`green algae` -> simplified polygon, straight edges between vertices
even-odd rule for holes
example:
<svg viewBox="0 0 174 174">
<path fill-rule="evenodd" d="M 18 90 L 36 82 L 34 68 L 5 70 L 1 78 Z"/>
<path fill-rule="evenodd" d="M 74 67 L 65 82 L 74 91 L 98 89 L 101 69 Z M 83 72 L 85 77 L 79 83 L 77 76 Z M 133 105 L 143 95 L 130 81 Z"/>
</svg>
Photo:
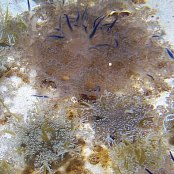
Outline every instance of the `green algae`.
<svg viewBox="0 0 174 174">
<path fill-rule="evenodd" d="M 21 121 L 22 118 L 18 115 L 16 113 L 12 113 L 9 109 L 8 106 L 6 106 L 4 102 L 0 97 L 0 103 L 5 109 L 8 113 L 16 119 L 16 121 L 19 121 L 17 122 Z"/>
<path fill-rule="evenodd" d="M 139 122 L 139 126 L 142 128 L 150 128 L 151 127 L 151 123 L 153 123 L 153 117 L 147 117 L 149 118 L 144 118 Z"/>
<path fill-rule="evenodd" d="M 17 17 L 12 17 L 10 14 L 8 6 L 6 12 L 4 15 L 4 17 L 1 17 L 2 26 L 0 27 L 2 28 L 0 32 L 1 32 L 0 42 L 0 46 L 3 47 L 11 46 L 15 44 L 16 40 L 16 39 L 20 38 L 20 34 L 25 31 L 27 30 L 27 26 L 23 19 L 24 18 L 20 15 L 17 15 Z"/>
<path fill-rule="evenodd" d="M 133 143 L 128 141 L 123 141 L 123 142 L 119 144 L 114 146 L 111 150 L 110 154 L 115 166 L 113 167 L 116 169 L 120 168 L 121 173 L 125 173 L 127 172 L 131 173 L 135 173 L 134 169 L 136 168 L 140 170 L 144 168 L 152 168 L 155 170 L 159 169 L 162 165 L 164 158 L 168 155 L 167 152 L 167 148 L 161 137 L 153 136 L 150 137 L 152 138 L 147 138 L 143 137 L 138 139 Z"/>
<path fill-rule="evenodd" d="M 16 135 L 14 131 L 8 130 L 3 130 L 3 133 L 11 135 L 15 137 Z"/>
<path fill-rule="evenodd" d="M 5 160 L 0 160 L 0 173 L 3 174 L 13 174 L 14 173 L 14 169 L 12 165 L 8 162 Z M 13 171 L 13 172 L 12 173 L 12 171 Z"/>
<path fill-rule="evenodd" d="M 41 134 L 43 141 L 44 141 L 48 144 L 50 144 L 50 139 L 48 133 L 53 133 L 55 130 L 51 127 L 49 126 L 48 121 L 47 119 L 46 119 L 41 127 L 42 135 Z"/>
</svg>

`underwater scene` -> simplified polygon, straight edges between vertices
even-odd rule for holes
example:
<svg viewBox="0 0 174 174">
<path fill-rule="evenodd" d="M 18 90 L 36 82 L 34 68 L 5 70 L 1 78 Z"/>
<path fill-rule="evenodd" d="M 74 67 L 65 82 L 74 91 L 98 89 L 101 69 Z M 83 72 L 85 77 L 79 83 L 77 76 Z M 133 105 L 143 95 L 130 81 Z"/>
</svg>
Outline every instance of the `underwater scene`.
<svg viewBox="0 0 174 174">
<path fill-rule="evenodd" d="M 174 174 L 174 50 L 173 29 L 169 27 L 165 30 L 163 26 L 163 22 L 167 25 L 174 15 L 169 13 L 161 20 L 160 15 L 167 10 L 166 5 L 171 0 L 163 0 L 157 1 L 162 5 L 153 6 L 151 0 L 16 0 L 0 0 L 0 174 Z M 173 6 L 168 4 L 169 12 L 174 6 L 173 2 Z"/>
</svg>

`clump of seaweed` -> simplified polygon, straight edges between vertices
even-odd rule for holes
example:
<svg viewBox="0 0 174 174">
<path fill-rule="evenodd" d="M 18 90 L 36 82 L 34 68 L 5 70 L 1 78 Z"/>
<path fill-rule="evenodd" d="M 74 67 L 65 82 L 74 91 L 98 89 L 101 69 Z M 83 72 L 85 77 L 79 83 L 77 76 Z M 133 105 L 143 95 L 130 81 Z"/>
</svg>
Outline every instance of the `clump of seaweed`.
<svg viewBox="0 0 174 174">
<path fill-rule="evenodd" d="M 82 159 L 74 158 L 76 159 L 72 159 L 66 169 L 66 173 L 69 174 L 90 174 L 92 173 L 88 170 L 84 168 L 84 161 Z"/>
<path fill-rule="evenodd" d="M 93 165 L 100 164 L 103 168 L 107 168 L 109 165 L 111 161 L 110 158 L 108 149 L 105 149 L 104 147 L 96 145 L 95 147 L 94 145 L 94 150 L 93 148 L 94 153 L 90 154 L 88 158 L 89 163 Z"/>
<path fill-rule="evenodd" d="M 164 108 L 160 110 L 163 118 L 161 119 L 163 124 L 163 130 L 167 143 L 166 143 L 170 150 L 170 155 L 169 157 L 173 163 L 174 160 L 173 155 L 174 137 L 174 125 L 173 127 L 174 119 L 174 104 L 173 106 L 174 102 L 173 98 L 174 94 L 174 92 L 173 89 L 169 95 L 169 97 L 167 97 L 167 106 Z M 173 87 L 173 80 L 172 78 L 171 84 Z M 173 170 L 172 168 L 171 170 Z"/>
<path fill-rule="evenodd" d="M 132 143 L 132 142 L 126 140 L 119 144 L 113 147 L 110 152 L 111 158 L 113 161 L 113 163 L 115 170 L 122 174 L 127 173 L 137 173 L 141 171 L 144 171 L 145 168 L 150 170 L 148 171 L 159 171 L 157 170 L 163 167 L 166 168 L 166 162 L 168 166 L 169 167 L 173 163 L 170 159 L 167 147 L 163 136 L 159 136 L 152 134 L 147 137 L 143 138 L 139 137 L 136 142 Z"/>
<path fill-rule="evenodd" d="M 0 160 L 0 173 L 3 174 L 10 174 L 11 173 L 12 174 L 14 170 L 14 166 L 6 161 L 4 160 Z"/>
<path fill-rule="evenodd" d="M 149 97 L 163 91 L 168 91 L 169 89 L 160 74 L 167 76 L 171 75 L 173 65 L 170 60 L 166 59 L 166 54 L 159 44 L 153 40 L 152 35 L 148 29 L 148 25 L 145 21 L 147 18 L 149 10 L 145 8 L 141 10 L 137 10 L 128 3 L 107 1 L 103 3 L 102 7 L 98 8 L 94 5 L 88 6 L 85 3 L 77 8 L 77 4 L 73 5 L 67 5 L 60 7 L 55 8 L 55 5 L 43 6 L 36 10 L 36 13 L 31 18 L 31 24 L 29 27 L 31 31 L 31 36 L 23 35 L 24 43 L 20 46 L 25 49 L 27 46 L 29 50 L 23 52 L 23 56 L 25 61 L 34 66 L 37 65 L 37 85 L 40 86 L 44 80 L 53 81 L 56 87 L 56 91 L 61 90 L 61 95 L 84 93 L 98 86 L 101 88 L 101 93 L 105 89 L 112 92 L 123 91 L 127 93 L 137 92 L 141 91 L 145 95 Z M 44 25 L 38 26 L 36 22 L 38 18 L 45 21 Z M 170 66 L 167 72 L 163 72 L 163 68 Z M 127 15 L 117 15 L 127 11 Z M 33 30 L 32 26 L 37 29 Z M 152 61 L 152 57 L 156 57 Z"/>
<path fill-rule="evenodd" d="M 95 132 L 96 138 L 96 142 L 100 142 L 104 143 L 109 146 L 111 146 L 116 143 L 123 141 L 122 137 L 123 135 L 127 136 L 128 140 L 135 141 L 136 133 L 140 131 L 138 130 L 144 127 L 148 130 L 148 126 L 150 126 L 150 122 L 146 127 L 145 123 L 149 117 L 148 112 L 152 111 L 152 106 L 144 103 L 144 98 L 143 96 L 129 95 L 131 96 L 125 95 L 118 96 L 110 92 L 105 91 L 105 93 L 98 99 L 94 101 L 88 101 L 89 105 L 86 110 L 86 111 L 83 112 L 83 117 L 85 117 L 90 122 L 92 127 Z M 83 102 L 80 102 L 80 105 L 83 105 Z M 153 123 L 152 119 L 151 122 Z M 151 126 L 153 125 L 152 123 Z"/>
<path fill-rule="evenodd" d="M 54 172 L 52 169 L 52 165 L 58 165 L 67 155 L 72 157 L 75 153 L 80 156 L 80 147 L 77 142 L 75 135 L 75 131 L 71 128 L 71 121 L 66 120 L 66 115 L 62 115 L 52 112 L 48 111 L 45 115 L 41 115 L 33 114 L 29 118 L 26 125 L 22 125 L 20 129 L 18 128 L 18 135 L 19 145 L 18 149 L 23 156 L 24 156 L 26 165 L 31 166 L 37 171 L 43 172 L 44 171 L 48 171 L 49 173 Z"/>
<path fill-rule="evenodd" d="M 0 29 L 0 47 L 4 48 L 2 47 L 13 46 L 15 43 L 17 38 L 20 37 L 19 34 L 27 30 L 27 26 L 23 19 L 21 15 L 17 15 L 17 17 L 12 17 L 10 14 L 8 7 L 5 13 L 6 14 L 1 13 L 0 22 L 1 22 Z"/>
<path fill-rule="evenodd" d="M 22 170 L 22 173 L 29 173 L 35 171 L 39 173 L 55 173 L 60 166 L 63 161 L 67 159 L 76 158 L 81 156 L 81 146 L 78 142 L 78 140 L 76 137 L 76 133 L 77 129 L 72 128 L 72 120 L 67 119 L 65 108 L 69 106 L 69 102 L 63 104 L 67 105 L 60 109 L 55 108 L 54 104 L 50 102 L 49 108 L 45 109 L 45 103 L 42 102 L 42 107 L 41 103 L 37 103 L 36 110 L 28 112 L 28 118 L 26 122 L 22 120 L 18 121 L 14 121 L 11 117 L 8 121 L 8 124 L 1 128 L 1 133 L 3 136 L 8 135 L 9 138 L 3 138 L 1 145 L 8 144 L 7 148 L 6 157 L 1 160 L 8 160 L 9 166 L 14 163 L 20 170 L 20 174 Z M 5 171 L 8 166 L 5 165 L 0 168 Z M 13 167 L 14 172 L 18 170 Z"/>
</svg>

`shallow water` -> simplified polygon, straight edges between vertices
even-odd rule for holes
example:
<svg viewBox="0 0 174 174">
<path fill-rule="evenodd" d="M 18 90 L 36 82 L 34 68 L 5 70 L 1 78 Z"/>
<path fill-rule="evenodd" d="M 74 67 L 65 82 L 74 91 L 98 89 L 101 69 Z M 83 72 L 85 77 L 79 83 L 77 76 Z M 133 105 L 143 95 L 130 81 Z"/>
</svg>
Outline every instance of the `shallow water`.
<svg viewBox="0 0 174 174">
<path fill-rule="evenodd" d="M 173 162 L 169 152 L 173 153 L 173 119 L 167 117 L 172 117 L 173 111 L 173 88 L 167 80 L 172 78 L 174 65 L 172 59 L 165 49 L 166 47 L 170 50 L 170 46 L 162 37 L 156 37 L 161 31 L 158 22 L 149 20 L 149 16 L 153 15 L 154 11 L 144 6 L 135 4 L 130 1 L 78 1 L 78 3 L 44 3 L 28 12 L 27 11 L 16 18 L 10 18 L 10 12 L 6 11 L 3 22 L 4 26 L 1 41 L 1 76 L 0 87 L 1 119 L 0 168 L 1 173 L 59 173 L 76 174 L 89 173 L 100 174 L 104 173 L 137 174 L 150 172 L 159 174 L 166 173 L 172 174 L 174 170 Z M 163 94 L 167 95 L 165 105 L 160 102 L 164 100 Z"/>
</svg>

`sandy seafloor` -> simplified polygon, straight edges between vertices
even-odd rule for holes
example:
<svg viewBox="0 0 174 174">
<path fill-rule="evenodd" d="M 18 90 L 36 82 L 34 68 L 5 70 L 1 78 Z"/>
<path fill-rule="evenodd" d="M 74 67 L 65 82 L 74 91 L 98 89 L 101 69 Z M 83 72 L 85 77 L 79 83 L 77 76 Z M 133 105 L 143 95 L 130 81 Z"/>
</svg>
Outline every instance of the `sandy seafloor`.
<svg viewBox="0 0 174 174">
<path fill-rule="evenodd" d="M 24 120 L 24 122 L 26 122 L 28 118 L 27 117 L 28 111 L 32 109 L 34 104 L 37 100 L 36 98 L 30 96 L 38 92 L 31 86 L 29 84 L 21 87 L 18 90 L 17 88 L 21 83 L 21 79 L 18 77 L 12 76 L 7 83 L 11 83 L 12 82 L 16 89 L 14 92 L 15 98 L 14 96 L 13 101 L 8 97 L 6 97 L 4 101 L 8 106 L 9 103 L 10 107 L 10 111 L 13 113 L 17 113 L 23 116 Z M 167 42 L 172 46 L 174 46 L 174 10 L 173 12 L 174 6 L 174 1 L 172 0 L 148 0 L 147 4 L 152 8 L 153 8 L 157 11 L 156 15 L 150 18 L 149 20 L 158 20 L 162 30 L 164 30 L 165 34 L 166 35 L 162 35 L 162 40 L 166 40 L 164 41 Z M 1 8 L 5 11 L 8 4 L 9 10 L 14 17 L 18 14 L 16 13 L 21 13 L 27 10 L 27 3 L 23 0 L 0 0 L 1 5 L 2 4 Z M 115 174 L 115 173 L 112 168 L 105 170 L 100 166 L 94 166 L 88 163 L 86 163 L 86 168 L 91 170 L 94 174 L 105 174 L 103 173 L 111 174 Z M 166 101 L 166 97 L 168 97 L 170 93 L 171 92 L 163 92 L 159 97 L 154 99 L 152 102 L 155 108 L 161 105 L 165 107 L 167 105 Z M 88 125 L 84 125 L 87 127 L 83 128 L 88 131 L 88 135 L 87 141 L 89 146 L 90 146 L 90 140 L 91 142 L 94 138 L 95 140 L 92 128 Z M 5 144 L 1 144 L 1 141 L 0 143 L 0 158 L 3 158 L 6 153 L 7 148 Z M 36 71 L 32 68 L 29 75 L 31 79 L 31 82 L 34 81 L 36 75 Z M 90 147 L 86 147 L 85 146 L 84 153 L 87 156 L 92 153 Z M 1 85 L 0 89 L 3 94 L 7 92 L 8 93 L 9 92 L 5 85 Z M 174 80 L 173 78 L 169 79 L 167 79 L 168 83 L 174 88 Z M 6 135 L 1 138 L 9 138 L 14 135 L 12 135 L 6 134 Z M 36 6 L 35 2 L 31 2 L 31 8 L 34 8 Z M 8 57 L 9 63 L 12 59 L 13 62 L 13 57 Z M 167 171 L 171 173 L 165 173 L 168 174 L 173 174 L 174 172 L 174 171 Z M 16 1 L 18 1 L 18 5 L 14 5 Z M 174 155 L 174 150 L 170 149 L 173 153 Z M 77 101 L 71 101 L 75 103 Z M 20 164 L 20 160 L 19 158 L 19 162 Z M 162 171 L 161 173 L 158 174 L 162 174 Z"/>
</svg>

